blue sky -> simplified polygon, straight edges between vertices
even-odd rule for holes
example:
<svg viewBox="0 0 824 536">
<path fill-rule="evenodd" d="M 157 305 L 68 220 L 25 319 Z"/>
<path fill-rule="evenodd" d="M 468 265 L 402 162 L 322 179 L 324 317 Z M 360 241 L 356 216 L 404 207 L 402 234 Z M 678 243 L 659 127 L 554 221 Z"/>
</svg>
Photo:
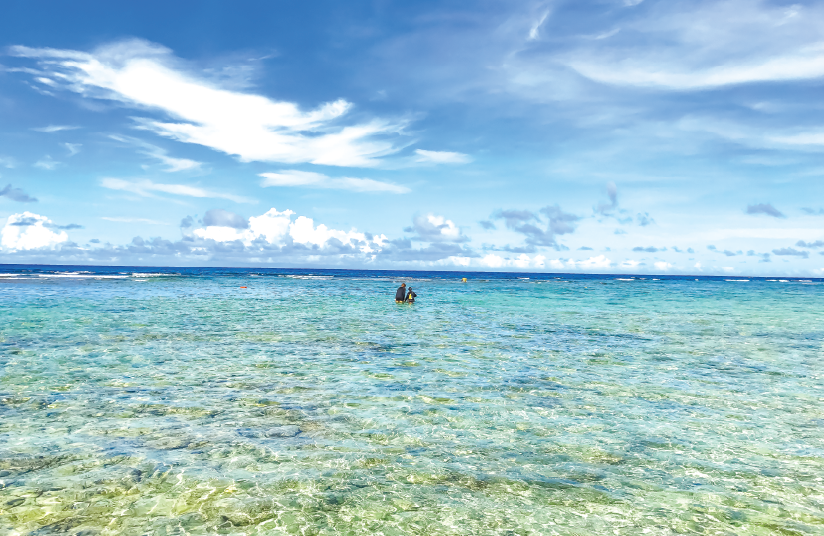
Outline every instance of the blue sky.
<svg viewBox="0 0 824 536">
<path fill-rule="evenodd" d="M 820 99 L 824 76 L 824 5 L 810 2 L 577 0 L 546 2 L 142 2 L 138 3 L 6 1 L 0 32 L 0 263 L 350 267 L 623 273 L 824 276 L 824 105 Z"/>
</svg>

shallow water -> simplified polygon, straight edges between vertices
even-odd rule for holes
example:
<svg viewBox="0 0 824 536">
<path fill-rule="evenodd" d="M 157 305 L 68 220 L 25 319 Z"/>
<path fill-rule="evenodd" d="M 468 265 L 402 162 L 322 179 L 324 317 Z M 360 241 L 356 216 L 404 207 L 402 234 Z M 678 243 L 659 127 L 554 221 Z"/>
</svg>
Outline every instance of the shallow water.
<svg viewBox="0 0 824 536">
<path fill-rule="evenodd" d="M 0 534 L 422 534 L 600 534 L 821 534 L 824 530 L 824 355 L 824 285 L 819 281 L 726 281 L 722 278 L 649 278 L 471 274 L 467 285 L 455 274 L 418 272 L 407 278 L 419 296 L 414 306 L 393 303 L 398 274 L 370 272 L 178 270 L 179 276 L 85 267 L 86 274 L 9 267 L 0 281 Z"/>
</svg>

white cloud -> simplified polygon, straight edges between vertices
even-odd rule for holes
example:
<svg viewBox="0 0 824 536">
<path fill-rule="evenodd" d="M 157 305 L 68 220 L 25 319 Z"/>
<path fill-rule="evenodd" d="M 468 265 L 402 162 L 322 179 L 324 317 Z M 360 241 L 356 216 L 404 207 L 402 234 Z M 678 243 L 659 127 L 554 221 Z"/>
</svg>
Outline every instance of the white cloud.
<svg viewBox="0 0 824 536">
<path fill-rule="evenodd" d="M 419 149 L 414 152 L 418 155 L 415 161 L 421 163 L 446 164 L 465 164 L 472 161 L 471 157 L 463 153 L 442 151 L 434 151 Z"/>
<path fill-rule="evenodd" d="M 621 267 L 628 268 L 634 268 L 638 267 L 641 263 L 640 261 L 634 260 L 625 260 L 625 261 L 621 263 Z"/>
<path fill-rule="evenodd" d="M 490 253 L 483 257 L 480 261 L 482 265 L 487 266 L 493 268 L 499 268 L 505 265 L 506 260 L 502 257 L 496 254 Z"/>
<path fill-rule="evenodd" d="M 402 123 L 375 119 L 364 123 L 340 126 L 340 122 L 353 106 L 342 100 L 324 104 L 313 111 L 302 111 L 293 103 L 273 100 L 268 97 L 226 89 L 180 68 L 181 63 L 165 48 L 139 39 L 104 46 L 91 53 L 46 48 L 12 47 L 11 54 L 39 60 L 41 69 L 63 87 L 87 97 L 118 101 L 130 107 L 161 111 L 173 120 L 139 119 L 140 127 L 182 142 L 202 145 L 238 157 L 243 161 L 258 161 L 368 167 L 376 166 L 380 158 L 398 150 L 386 136 L 397 134 L 403 127 Z"/>
<path fill-rule="evenodd" d="M 549 266 L 554 269 L 580 269 L 587 270 L 608 268 L 613 265 L 612 261 L 604 255 L 601 255 L 578 261 L 571 259 L 566 260 L 562 259 L 554 259 L 548 261 Z M 536 267 L 543 266 L 545 261 L 543 256 L 537 255 L 532 262 Z M 627 266 L 625 262 L 623 266 Z"/>
<path fill-rule="evenodd" d="M 29 212 L 10 215 L 0 234 L 0 244 L 5 249 L 13 251 L 29 250 L 52 247 L 69 240 L 66 231 L 53 232 L 54 223 L 46 217 Z"/>
<path fill-rule="evenodd" d="M 425 215 L 416 215 L 413 219 L 413 227 L 405 229 L 408 232 L 415 232 L 421 240 L 432 242 L 451 242 L 456 243 L 465 242 L 469 240 L 461 231 L 459 227 L 452 221 L 443 216 L 432 214 Z"/>
<path fill-rule="evenodd" d="M 662 261 L 660 262 L 655 262 L 654 264 L 655 268 L 659 270 L 666 271 L 672 268 L 674 266 L 673 265 L 667 262 Z"/>
<path fill-rule="evenodd" d="M 220 242 L 228 242 L 238 240 L 243 240 L 244 236 L 243 232 L 233 227 L 217 226 L 208 226 L 206 227 L 194 230 L 194 235 L 203 239 L 214 240 Z"/>
<path fill-rule="evenodd" d="M 276 173 L 263 173 L 259 175 L 264 178 L 260 185 L 264 187 L 278 186 L 283 187 L 303 187 L 346 190 L 360 192 L 384 192 L 401 194 L 410 192 L 409 188 L 391 183 L 370 179 L 345 177 L 339 178 L 333 178 L 320 173 L 295 170 L 282 170 Z"/>
<path fill-rule="evenodd" d="M 324 248 L 333 239 L 339 241 L 342 246 L 351 246 L 361 253 L 371 253 L 387 241 L 387 237 L 383 235 L 368 237 L 355 229 L 348 231 L 332 229 L 323 224 L 315 226 L 313 219 L 305 216 L 300 216 L 292 222 L 293 211 L 287 210 L 281 212 L 273 208 L 262 215 L 249 218 L 249 226 L 245 229 L 215 225 L 197 229 L 192 232 L 198 238 L 224 242 L 240 241 L 249 247 L 261 241 L 267 245 L 281 246 L 289 243 L 312 247 Z"/>
<path fill-rule="evenodd" d="M 304 216 L 300 216 L 295 221 L 290 224 L 290 235 L 294 241 L 302 244 L 323 246 L 330 238 L 335 238 L 348 245 L 352 243 L 352 240 L 366 241 L 365 235 L 352 230 L 347 232 L 338 230 L 330 229 L 323 224 L 319 224 L 316 228 L 312 219 Z"/>
<path fill-rule="evenodd" d="M 289 209 L 279 213 L 275 208 L 272 208 L 261 216 L 249 218 L 249 227 L 248 231 L 255 237 L 263 237 L 267 243 L 274 243 L 287 234 L 289 230 L 289 226 L 291 222 L 291 216 L 295 213 Z"/>
<path fill-rule="evenodd" d="M 109 189 L 130 192 L 145 197 L 155 197 L 154 192 L 161 192 L 170 194 L 201 198 L 216 198 L 227 199 L 239 203 L 256 203 L 256 200 L 231 194 L 216 192 L 201 188 L 187 185 L 177 184 L 170 184 L 156 183 L 150 180 L 146 179 L 134 181 L 129 181 L 117 178 L 104 178 L 101 182 L 101 186 Z"/>
<path fill-rule="evenodd" d="M 611 266 L 612 262 L 610 259 L 603 255 L 592 257 L 585 260 L 579 261 L 569 261 L 579 268 L 590 269 L 607 268 Z"/>
<path fill-rule="evenodd" d="M 54 125 L 50 125 L 45 127 L 33 128 L 31 130 L 39 132 L 48 133 L 52 133 L 69 130 L 74 130 L 80 128 L 76 126 Z"/>
<path fill-rule="evenodd" d="M 516 268 L 520 269 L 535 268 L 544 268 L 546 261 L 545 255 L 535 255 L 533 258 L 526 254 L 521 254 L 514 258 L 508 259 L 494 253 L 490 253 L 479 259 L 478 262 L 482 267 L 497 268 Z M 564 267 L 563 261 L 552 260 L 548 262 L 552 268 L 560 269 Z"/>
</svg>

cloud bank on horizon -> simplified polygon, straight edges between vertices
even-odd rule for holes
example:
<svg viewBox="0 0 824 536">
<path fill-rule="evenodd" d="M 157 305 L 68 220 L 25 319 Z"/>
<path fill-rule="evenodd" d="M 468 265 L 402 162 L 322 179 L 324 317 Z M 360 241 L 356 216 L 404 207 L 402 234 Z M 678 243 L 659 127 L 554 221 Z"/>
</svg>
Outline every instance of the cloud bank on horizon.
<svg viewBox="0 0 824 536">
<path fill-rule="evenodd" d="M 824 148 L 824 111 L 816 98 L 824 79 L 824 7 L 814 2 L 741 1 L 560 1 L 525 4 L 487 2 L 457 7 L 429 1 L 416 6 L 324 3 L 325 12 L 303 6 L 268 6 L 253 21 L 240 10 L 210 13 L 221 39 L 165 33 L 153 18 L 154 0 L 133 21 L 115 17 L 116 5 L 95 13 L 58 6 L 43 16 L 38 1 L 14 7 L 0 24 L 6 53 L 0 64 L 0 104 L 6 118 L 0 133 L 0 263 L 291 266 L 824 276 L 824 173 L 819 154 Z M 164 10 L 170 24 L 186 17 L 184 8 Z M 96 33 L 97 16 L 113 21 L 105 35 Z"/>
</svg>

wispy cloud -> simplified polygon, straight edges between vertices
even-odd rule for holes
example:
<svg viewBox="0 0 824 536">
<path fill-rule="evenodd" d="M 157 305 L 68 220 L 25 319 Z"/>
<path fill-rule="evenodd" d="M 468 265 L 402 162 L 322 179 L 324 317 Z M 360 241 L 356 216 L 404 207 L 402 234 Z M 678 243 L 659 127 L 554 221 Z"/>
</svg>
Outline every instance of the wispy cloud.
<svg viewBox="0 0 824 536">
<path fill-rule="evenodd" d="M 412 190 L 404 186 L 372 179 L 343 177 L 338 179 L 320 173 L 295 170 L 282 170 L 276 173 L 263 173 L 259 175 L 264 178 L 260 186 L 267 187 L 306 187 L 313 188 L 346 190 L 358 192 L 383 192 L 399 194 L 407 193 Z"/>
<path fill-rule="evenodd" d="M 180 69 L 181 61 L 173 57 L 171 51 L 161 46 L 141 40 L 132 40 L 108 45 L 89 53 L 70 50 L 16 46 L 9 49 L 13 55 L 39 60 L 39 67 L 52 81 L 59 80 L 58 86 L 90 98 L 114 100 L 130 107 L 160 111 L 175 120 L 171 121 L 148 118 L 139 118 L 139 127 L 179 141 L 201 145 L 238 157 L 243 161 L 258 161 L 368 167 L 377 166 L 380 158 L 398 151 L 390 139 L 404 128 L 404 122 L 375 119 L 360 123 L 339 126 L 353 106 L 344 99 L 325 104 L 314 110 L 304 112 L 294 103 L 273 100 L 263 96 L 221 88 L 194 73 Z"/>
<path fill-rule="evenodd" d="M 757 204 L 749 205 L 748 206 L 745 213 L 754 215 L 757 214 L 765 214 L 773 217 L 780 218 L 785 218 L 786 216 L 781 212 L 769 203 L 761 203 Z"/>
<path fill-rule="evenodd" d="M 46 157 L 36 162 L 33 166 L 46 170 L 51 171 L 55 169 L 61 165 L 61 162 L 55 161 L 48 155 Z"/>
<path fill-rule="evenodd" d="M 463 153 L 442 151 L 434 151 L 418 149 L 415 152 L 417 156 L 414 161 L 421 163 L 446 164 L 465 164 L 472 161 L 471 157 Z"/>
<path fill-rule="evenodd" d="M 534 40 L 538 38 L 539 34 L 540 27 L 543 25 L 550 13 L 550 11 L 548 10 L 543 12 L 541 16 L 534 22 L 530 29 L 528 36 L 528 40 Z"/>
<path fill-rule="evenodd" d="M 136 138 L 118 135 L 110 135 L 110 138 L 120 142 L 138 147 L 141 153 L 152 158 L 159 160 L 163 165 L 167 166 L 164 171 L 170 172 L 187 171 L 199 169 L 203 163 L 191 159 L 170 157 L 165 149 Z"/>
<path fill-rule="evenodd" d="M 0 197 L 5 197 L 14 201 L 23 203 L 36 202 L 38 201 L 37 198 L 28 195 L 26 192 L 19 188 L 13 188 L 11 184 L 9 184 L 0 191 Z"/>
<path fill-rule="evenodd" d="M 594 210 L 598 213 L 606 215 L 610 213 L 615 210 L 618 206 L 617 191 L 617 185 L 613 182 L 609 182 L 607 185 L 607 195 L 610 201 L 608 203 L 600 202 Z"/>
<path fill-rule="evenodd" d="M 204 214 L 203 221 L 203 225 L 208 226 L 230 227 L 236 229 L 245 229 L 249 228 L 249 221 L 241 215 L 221 209 L 211 209 Z"/>
<path fill-rule="evenodd" d="M 803 152 L 819 152 L 824 144 L 824 130 L 811 129 L 805 130 L 799 130 L 794 124 L 783 127 L 765 128 L 727 120 L 720 120 L 710 115 L 687 115 L 675 123 L 679 129 L 686 132 L 703 132 L 726 139 L 738 144 L 761 149 L 769 149 L 783 151 L 789 150 Z M 749 156 L 742 158 L 742 162 L 757 165 L 782 166 L 797 162 L 797 159 L 784 155 L 780 157 Z M 821 173 L 815 172 L 816 176 Z"/>
<path fill-rule="evenodd" d="M 775 135 L 768 138 L 770 140 L 782 144 L 808 146 L 817 146 L 824 145 L 824 131 L 817 130 L 815 131 L 799 132 L 794 134 L 780 135 Z"/>
<path fill-rule="evenodd" d="M 787 7 L 762 1 L 722 0 L 714 2 L 678 2 L 659 4 L 658 9 L 642 11 L 624 21 L 624 25 L 639 38 L 611 44 L 609 48 L 595 46 L 572 51 L 560 60 L 586 77 L 596 81 L 615 85 L 652 87 L 671 90 L 696 90 L 748 83 L 813 79 L 824 76 L 824 50 L 817 27 L 820 23 L 821 9 L 816 5 Z M 641 3 L 629 0 L 626 5 Z"/>
<path fill-rule="evenodd" d="M 771 262 L 770 253 L 759 253 L 754 250 L 749 250 L 745 255 L 752 257 L 758 257 L 760 260 L 757 262 L 764 263 Z"/>
<path fill-rule="evenodd" d="M 824 247 L 824 240 L 819 240 L 808 242 L 801 240 L 796 243 L 797 248 L 798 247 L 811 248 L 815 248 Z"/>
<path fill-rule="evenodd" d="M 76 126 L 58 125 L 50 125 L 45 127 L 32 128 L 31 130 L 39 132 L 48 133 L 53 133 L 63 131 L 79 129 L 80 127 Z"/>
<path fill-rule="evenodd" d="M 121 223 L 143 223 L 155 225 L 165 225 L 165 223 L 160 221 L 150 219 L 142 218 L 116 217 L 101 217 L 102 220 Z"/>
<path fill-rule="evenodd" d="M 16 167 L 18 165 L 17 161 L 13 158 L 9 157 L 0 157 L 0 166 L 11 169 Z"/>
<path fill-rule="evenodd" d="M 590 37 L 591 39 L 596 40 L 600 40 L 607 39 L 618 34 L 620 32 L 620 28 L 616 28 L 609 31 L 597 34 Z"/>
<path fill-rule="evenodd" d="M 176 195 L 200 198 L 214 198 L 225 199 L 240 203 L 256 203 L 256 200 L 245 197 L 232 194 L 211 191 L 203 188 L 188 185 L 156 183 L 147 179 L 132 181 L 116 178 L 105 178 L 101 181 L 101 185 L 105 188 L 133 193 L 143 197 L 155 197 L 155 192 L 159 192 Z"/>
<path fill-rule="evenodd" d="M 541 246 L 559 249 L 564 248 L 556 242 L 556 235 L 573 233 L 580 217 L 570 213 L 564 213 L 559 205 L 542 207 L 537 213 L 527 210 L 497 210 L 491 215 L 491 219 L 503 219 L 507 228 L 520 234 L 524 235 L 526 247 L 520 248 L 508 248 L 514 252 L 530 252 Z M 543 222 L 541 216 L 546 217 L 547 221 L 545 227 L 540 226 Z"/>
<path fill-rule="evenodd" d="M 82 146 L 82 144 L 78 143 L 65 143 L 61 144 L 69 151 L 69 157 L 71 157 L 79 153 Z"/>
<path fill-rule="evenodd" d="M 42 222 L 37 215 L 31 215 L 20 218 L 13 222 L 8 223 L 8 225 L 13 226 L 25 227 L 38 225 Z M 85 228 L 81 225 L 72 223 L 64 225 L 59 225 L 49 221 L 42 224 L 49 229 L 70 230 Z"/>
<path fill-rule="evenodd" d="M 644 227 L 655 223 L 655 220 L 650 217 L 648 213 L 638 213 L 636 216 L 636 220 L 638 225 Z"/>
<path fill-rule="evenodd" d="M 819 78 L 824 75 L 824 55 L 817 53 L 803 56 L 786 56 L 769 59 L 757 65 L 743 66 L 735 66 L 727 65 L 709 68 L 702 71 L 685 72 L 656 70 L 653 66 L 629 66 L 626 61 L 623 66 L 575 62 L 570 65 L 583 75 L 596 81 L 620 85 L 651 86 L 669 89 L 702 89 L 728 85 L 757 82 L 807 79 Z"/>
<path fill-rule="evenodd" d="M 776 249 L 772 250 L 772 254 L 779 256 L 797 256 L 805 258 L 805 259 L 809 257 L 809 252 L 805 251 L 795 250 L 797 249 L 787 247 L 787 248 Z"/>
</svg>

